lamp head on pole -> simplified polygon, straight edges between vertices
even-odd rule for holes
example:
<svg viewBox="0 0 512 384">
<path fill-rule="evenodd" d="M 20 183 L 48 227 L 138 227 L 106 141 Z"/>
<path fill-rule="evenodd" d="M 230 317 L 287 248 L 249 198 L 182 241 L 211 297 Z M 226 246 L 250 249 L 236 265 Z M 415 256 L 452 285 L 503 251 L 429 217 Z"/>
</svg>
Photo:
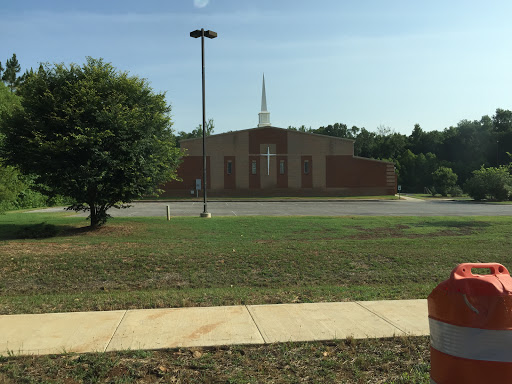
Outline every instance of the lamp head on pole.
<svg viewBox="0 0 512 384">
<path fill-rule="evenodd" d="M 212 39 L 217 37 L 217 33 L 213 31 L 207 30 L 208 31 L 204 31 L 204 29 L 200 29 L 202 30 L 197 30 L 190 32 L 190 37 L 197 38 L 201 37 L 202 36 L 207 37 Z"/>
</svg>

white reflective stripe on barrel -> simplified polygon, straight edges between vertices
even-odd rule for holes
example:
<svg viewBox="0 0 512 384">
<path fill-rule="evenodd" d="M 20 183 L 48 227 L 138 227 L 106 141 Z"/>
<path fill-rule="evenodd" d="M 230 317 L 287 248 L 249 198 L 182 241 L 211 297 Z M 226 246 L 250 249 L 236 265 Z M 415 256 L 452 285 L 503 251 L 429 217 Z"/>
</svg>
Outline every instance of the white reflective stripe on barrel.
<svg viewBox="0 0 512 384">
<path fill-rule="evenodd" d="M 466 359 L 487 361 L 504 362 L 512 362 L 512 330 L 488 330 L 476 328 L 464 327 L 452 325 L 429 318 L 431 346 L 442 353 Z"/>
</svg>

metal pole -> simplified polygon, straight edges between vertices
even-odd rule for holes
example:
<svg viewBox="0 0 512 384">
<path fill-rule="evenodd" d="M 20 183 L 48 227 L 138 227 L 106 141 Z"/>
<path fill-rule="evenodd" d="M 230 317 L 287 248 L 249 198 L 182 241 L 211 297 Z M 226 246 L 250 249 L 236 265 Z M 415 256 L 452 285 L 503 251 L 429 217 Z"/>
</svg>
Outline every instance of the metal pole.
<svg viewBox="0 0 512 384">
<path fill-rule="evenodd" d="M 496 157 L 497 161 L 496 165 L 498 168 L 499 164 L 499 140 L 497 140 L 497 144 Z"/>
<path fill-rule="evenodd" d="M 205 111 L 205 69 L 204 46 L 204 27 L 201 30 L 201 43 L 202 65 L 202 106 L 203 124 L 202 128 L 203 140 L 203 187 L 204 213 L 207 214 L 207 205 L 206 188 L 207 178 L 206 180 L 207 173 L 206 169 L 207 165 L 205 147 L 205 126 L 206 122 Z"/>
</svg>

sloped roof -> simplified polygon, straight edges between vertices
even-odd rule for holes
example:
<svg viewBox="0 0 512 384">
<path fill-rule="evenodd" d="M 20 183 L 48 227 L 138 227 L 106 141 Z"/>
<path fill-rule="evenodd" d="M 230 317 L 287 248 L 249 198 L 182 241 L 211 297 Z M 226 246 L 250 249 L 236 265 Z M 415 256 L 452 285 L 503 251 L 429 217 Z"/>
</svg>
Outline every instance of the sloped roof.
<svg viewBox="0 0 512 384">
<path fill-rule="evenodd" d="M 271 126 L 266 126 L 264 127 L 258 127 L 240 130 L 221 133 L 208 136 L 206 137 L 216 137 L 224 135 L 230 135 L 242 132 L 256 130 L 271 129 L 280 130 L 295 134 L 312 135 L 318 137 L 347 141 L 351 142 L 355 142 L 355 139 L 341 138 L 333 136 L 324 135 L 313 133 L 297 131 L 284 128 L 277 127 Z M 195 140 L 202 140 L 202 136 L 198 138 L 194 138 L 184 139 L 180 141 L 180 143 Z"/>
</svg>

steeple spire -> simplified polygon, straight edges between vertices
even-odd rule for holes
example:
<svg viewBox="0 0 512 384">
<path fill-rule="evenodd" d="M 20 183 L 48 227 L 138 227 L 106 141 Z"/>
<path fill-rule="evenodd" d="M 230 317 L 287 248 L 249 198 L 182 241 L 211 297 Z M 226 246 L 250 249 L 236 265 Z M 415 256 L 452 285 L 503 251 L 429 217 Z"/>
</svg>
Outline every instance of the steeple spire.
<svg viewBox="0 0 512 384">
<path fill-rule="evenodd" d="M 262 96 L 261 109 L 262 113 L 264 110 L 265 112 L 267 111 L 266 96 L 265 86 L 265 82 L 264 73 L 263 75 L 262 92 Z"/>
<path fill-rule="evenodd" d="M 259 122 L 258 127 L 260 127 L 271 126 L 270 121 L 270 112 L 267 111 L 266 94 L 264 73 L 263 75 L 262 92 L 261 111 L 259 114 Z"/>
</svg>

